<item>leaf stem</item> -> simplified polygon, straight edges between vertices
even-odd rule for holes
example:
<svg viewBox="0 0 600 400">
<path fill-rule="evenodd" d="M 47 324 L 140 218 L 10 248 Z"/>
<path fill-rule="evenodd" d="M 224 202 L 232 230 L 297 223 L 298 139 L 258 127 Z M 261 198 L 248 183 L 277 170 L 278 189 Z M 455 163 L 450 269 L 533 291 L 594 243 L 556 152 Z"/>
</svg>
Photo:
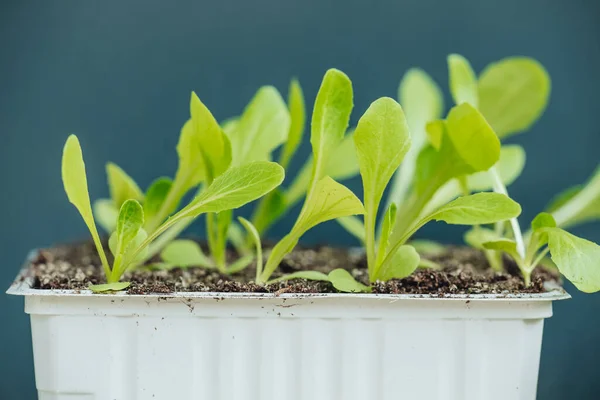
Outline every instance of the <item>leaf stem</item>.
<svg viewBox="0 0 600 400">
<path fill-rule="evenodd" d="M 519 222 L 516 217 L 510 219 L 511 226 L 515 240 L 518 253 L 522 259 L 525 259 L 526 254 L 524 241 Z M 489 171 L 493 179 L 493 183 L 494 191 L 508 196 L 508 193 L 506 187 L 502 181 L 497 169 L 496 166 L 492 166 Z"/>
</svg>

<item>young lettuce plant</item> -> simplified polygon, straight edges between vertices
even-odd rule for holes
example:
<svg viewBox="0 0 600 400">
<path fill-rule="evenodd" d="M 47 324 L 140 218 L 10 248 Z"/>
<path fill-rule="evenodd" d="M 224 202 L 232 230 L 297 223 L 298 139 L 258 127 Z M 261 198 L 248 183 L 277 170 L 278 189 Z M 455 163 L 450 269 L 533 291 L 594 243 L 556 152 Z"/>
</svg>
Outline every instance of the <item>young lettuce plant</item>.
<svg viewBox="0 0 600 400">
<path fill-rule="evenodd" d="M 190 221 L 202 214 L 209 213 L 218 213 L 237 208 L 264 195 L 282 183 L 284 176 L 283 168 L 276 163 L 259 161 L 236 167 L 229 168 L 212 181 L 210 185 L 178 212 L 172 215 L 149 234 L 144 228 L 145 219 L 143 206 L 135 199 L 128 199 L 124 201 L 119 210 L 115 231 L 108 242 L 115 260 L 110 265 L 99 236 L 93 214 L 89 196 L 85 166 L 80 145 L 76 136 L 71 135 L 65 144 L 62 161 L 62 176 L 64 188 L 69 200 L 78 210 L 91 233 L 95 245 L 107 280 L 107 284 L 89 286 L 91 290 L 99 292 L 121 290 L 129 286 L 129 282 L 120 282 L 122 275 L 133 265 L 144 257 L 149 245 L 182 221 Z"/>
<path fill-rule="evenodd" d="M 331 69 L 326 73 L 316 98 L 311 122 L 312 170 L 304 203 L 297 220 L 289 234 L 276 244 L 269 255 L 265 266 L 257 281 L 262 284 L 268 283 L 271 276 L 285 256 L 291 252 L 305 232 L 323 222 L 350 215 L 362 214 L 365 210 L 359 199 L 347 188 L 326 175 L 327 161 L 332 153 L 343 141 L 353 104 L 351 80 L 339 70 Z M 286 278 L 300 277 L 311 278 L 327 278 L 340 290 L 355 291 L 364 291 L 362 285 L 356 286 L 353 279 L 347 271 L 340 269 L 331 272 L 328 276 L 314 271 L 303 271 Z"/>
<path fill-rule="evenodd" d="M 480 123 L 475 110 L 457 108 L 449 118 L 448 128 L 440 132 L 439 148 L 423 153 L 416 185 L 424 195 L 423 199 L 412 199 L 416 211 L 409 208 L 407 216 L 415 215 L 413 220 L 406 222 L 406 230 L 396 239 L 392 238 L 398 211 L 395 204 L 391 204 L 384 214 L 380 239 L 376 241 L 376 220 L 380 203 L 385 189 L 410 147 L 409 129 L 400 104 L 389 98 L 381 98 L 373 103 L 359 121 L 354 134 L 354 138 L 364 189 L 364 218 L 365 242 L 370 283 L 409 276 L 419 265 L 420 257 L 414 248 L 405 243 L 415 232 L 428 222 L 433 220 L 444 221 L 451 224 L 469 225 L 502 221 L 520 214 L 520 206 L 505 195 L 494 193 L 483 193 L 462 197 L 442 206 L 427 215 L 421 215 L 419 207 L 428 200 L 428 191 L 437 189 L 450 178 L 475 170 L 488 168 L 496 161 L 500 146 L 494 135 L 485 135 L 478 140 L 473 138 L 473 134 L 478 132 Z M 370 291 L 369 287 L 358 282 L 346 271 L 335 270 L 336 274 L 344 276 L 341 284 L 338 276 L 301 272 L 280 278 L 284 279 L 299 278 L 330 281 L 339 291 Z"/>
<path fill-rule="evenodd" d="M 159 178 L 151 185 L 146 194 L 138 197 L 143 203 L 146 219 L 145 228 L 150 234 L 176 210 L 183 197 L 189 190 L 199 186 L 198 195 L 231 166 L 241 166 L 256 161 L 267 161 L 272 150 L 285 140 L 289 122 L 289 117 L 284 103 L 274 88 L 266 86 L 260 89 L 246 108 L 241 118 L 229 124 L 229 130 L 233 130 L 233 125 L 238 126 L 237 133 L 226 134 L 200 99 L 193 92 L 190 101 L 190 118 L 182 128 L 177 150 L 179 157 L 179 165 L 173 181 L 168 178 Z M 174 240 L 191 224 L 192 219 L 181 220 L 150 245 L 148 253 L 139 263 L 143 262 L 160 252 L 163 262 L 159 264 L 161 268 L 196 266 L 216 268 L 223 273 L 231 273 L 241 270 L 250 264 L 253 259 L 253 255 L 245 255 L 231 265 L 226 264 L 226 252 L 227 236 L 232 219 L 232 210 L 226 210 L 219 213 L 207 213 L 206 234 L 209 247 L 209 257 L 205 256 L 198 244 L 190 240 Z M 101 220 L 110 220 L 115 218 L 114 204 L 119 204 L 113 195 L 111 200 L 105 200 L 95 203 L 96 216 Z M 109 173 L 109 184 L 112 189 L 114 180 Z M 131 183 L 137 187 L 131 178 L 120 180 Z"/>
</svg>

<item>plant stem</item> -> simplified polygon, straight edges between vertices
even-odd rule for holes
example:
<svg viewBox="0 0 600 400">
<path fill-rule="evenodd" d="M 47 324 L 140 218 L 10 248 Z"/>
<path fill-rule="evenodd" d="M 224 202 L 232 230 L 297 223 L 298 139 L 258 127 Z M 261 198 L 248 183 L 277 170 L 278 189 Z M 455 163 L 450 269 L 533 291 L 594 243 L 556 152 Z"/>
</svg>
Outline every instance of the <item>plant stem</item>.
<svg viewBox="0 0 600 400">
<path fill-rule="evenodd" d="M 524 242 L 520 226 L 517 217 L 509 219 L 515 240 L 518 253 L 522 259 L 525 259 L 526 254 Z M 494 191 L 501 194 L 508 196 L 508 193 L 506 187 L 502 181 L 497 169 L 496 166 L 492 166 L 489 171 L 493 179 Z"/>
</svg>

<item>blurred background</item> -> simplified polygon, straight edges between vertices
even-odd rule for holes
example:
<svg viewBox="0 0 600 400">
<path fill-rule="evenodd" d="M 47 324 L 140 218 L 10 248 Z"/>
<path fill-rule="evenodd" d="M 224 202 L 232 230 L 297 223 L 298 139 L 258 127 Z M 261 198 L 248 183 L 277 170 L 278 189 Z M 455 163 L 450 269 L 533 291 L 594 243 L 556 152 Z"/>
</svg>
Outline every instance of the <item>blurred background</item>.
<svg viewBox="0 0 600 400">
<path fill-rule="evenodd" d="M 81 141 L 87 165 L 92 199 L 107 196 L 104 165 L 109 159 L 120 165 L 145 188 L 156 176 L 173 174 L 176 167 L 175 146 L 181 124 L 189 117 L 189 92 L 194 89 L 219 120 L 238 114 L 261 84 L 274 84 L 285 96 L 290 78 L 295 75 L 301 82 L 310 109 L 324 71 L 333 66 L 349 74 L 354 83 L 355 103 L 352 125 L 377 96 L 395 96 L 401 76 L 411 66 L 423 67 L 445 90 L 448 105 L 446 55 L 454 51 L 468 57 L 478 73 L 489 62 L 511 55 L 530 55 L 546 66 L 552 78 L 552 97 L 545 115 L 531 131 L 510 139 L 528 149 L 527 169 L 509 191 L 524 206 L 523 223 L 528 223 L 556 192 L 587 179 L 599 162 L 600 136 L 598 94 L 600 90 L 600 3 L 596 0 L 369 0 L 323 0 L 121 1 L 106 2 L 84 1 L 22 2 L 0 1 L 0 168 L 4 190 L 0 190 L 2 218 L 0 289 L 8 287 L 30 249 L 89 236 L 76 210 L 67 202 L 60 179 L 60 156 L 67 134 L 76 133 Z M 539 386 L 539 399 L 597 399 L 600 391 L 600 368 L 597 356 L 600 352 L 600 295 L 584 295 L 567 286 L 574 299 L 556 304 L 554 317 L 546 322 Z M 36 398 L 28 316 L 24 315 L 22 299 L 0 295 L 2 318 L 0 376 L 0 399 L 18 400 Z M 352 238 L 333 222 L 305 235 L 306 243 L 354 244 Z M 439 224 L 430 224 L 420 235 L 447 242 L 460 242 L 461 231 Z M 599 225 L 579 228 L 575 233 L 600 243 Z M 292 169 L 297 169 L 310 150 L 307 137 Z M 286 233 L 293 222 L 290 217 L 271 232 L 276 236 Z M 358 178 L 348 185 L 359 191 Z M 191 232 L 202 234 L 198 225 Z"/>
</svg>

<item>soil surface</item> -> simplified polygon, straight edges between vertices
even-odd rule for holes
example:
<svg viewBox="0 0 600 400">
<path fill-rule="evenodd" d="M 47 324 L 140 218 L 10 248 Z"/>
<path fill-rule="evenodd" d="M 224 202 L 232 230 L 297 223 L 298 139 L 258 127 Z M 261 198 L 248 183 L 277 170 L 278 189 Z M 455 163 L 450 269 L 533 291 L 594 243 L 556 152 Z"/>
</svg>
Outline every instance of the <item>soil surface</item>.
<svg viewBox="0 0 600 400">
<path fill-rule="evenodd" d="M 539 267 L 532 273 L 532 285 L 526 288 L 515 264 L 510 259 L 505 259 L 506 272 L 497 272 L 490 269 L 485 257 L 480 251 L 466 247 L 448 246 L 445 251 L 435 254 L 423 254 L 422 257 L 439 264 L 441 269 L 419 269 L 408 278 L 373 284 L 373 293 L 398 294 L 430 294 L 442 296 L 452 294 L 485 294 L 538 293 L 545 292 L 544 283 L 556 283 L 561 280 L 555 272 Z M 146 267 L 139 268 L 124 275 L 122 280 L 132 282 L 127 292 L 131 294 L 186 292 L 243 292 L 266 293 L 332 293 L 337 291 L 327 282 L 311 281 L 300 279 L 263 286 L 254 283 L 255 265 L 251 264 L 248 268 L 232 276 L 223 275 L 215 270 L 198 267 L 178 268 L 167 270 L 153 270 Z M 91 284 L 105 283 L 105 278 L 98 255 L 92 243 L 80 243 L 39 250 L 37 255 L 32 261 L 27 275 L 34 277 L 34 289 L 85 289 Z M 354 249 L 322 247 L 298 248 L 286 257 L 272 278 L 301 270 L 316 270 L 326 273 L 336 268 L 345 268 L 358 280 L 367 284 L 368 279 L 365 256 Z M 238 256 L 232 251 L 228 255 L 230 263 Z"/>
</svg>

